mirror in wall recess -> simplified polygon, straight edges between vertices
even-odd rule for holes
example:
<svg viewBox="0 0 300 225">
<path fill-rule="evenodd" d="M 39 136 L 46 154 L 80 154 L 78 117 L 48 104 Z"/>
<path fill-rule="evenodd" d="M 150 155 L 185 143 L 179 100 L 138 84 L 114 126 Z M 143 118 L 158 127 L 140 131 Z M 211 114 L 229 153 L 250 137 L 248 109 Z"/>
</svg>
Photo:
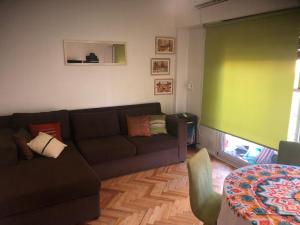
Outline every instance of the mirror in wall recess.
<svg viewBox="0 0 300 225">
<path fill-rule="evenodd" d="M 63 43 L 64 51 L 64 55 L 65 65 L 126 65 L 126 43 L 124 42 L 95 41 L 90 41 L 68 40 L 64 40 Z"/>
</svg>

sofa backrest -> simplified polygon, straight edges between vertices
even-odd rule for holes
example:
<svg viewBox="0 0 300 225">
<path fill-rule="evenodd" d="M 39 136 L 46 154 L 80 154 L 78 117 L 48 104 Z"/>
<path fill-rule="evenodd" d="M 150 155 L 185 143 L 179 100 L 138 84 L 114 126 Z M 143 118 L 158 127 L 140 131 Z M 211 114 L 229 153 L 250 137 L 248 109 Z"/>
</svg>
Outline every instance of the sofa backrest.
<svg viewBox="0 0 300 225">
<path fill-rule="evenodd" d="M 12 126 L 12 116 L 0 116 L 0 128 L 11 128 Z"/>
<path fill-rule="evenodd" d="M 73 131 L 74 138 L 77 140 L 107 136 L 117 135 L 120 134 L 119 122 L 116 110 L 110 108 L 107 110 L 97 110 L 75 111 L 71 112 L 71 120 Z"/>
<path fill-rule="evenodd" d="M 71 138 L 70 124 L 69 119 L 69 112 L 66 110 L 62 110 L 58 111 L 43 112 L 37 113 L 14 113 L 12 116 L 12 125 L 14 129 L 27 128 L 28 124 L 32 124 L 49 123 L 58 122 L 61 124 L 61 128 L 62 134 L 63 139 L 67 139 Z"/>
<path fill-rule="evenodd" d="M 18 158 L 18 154 L 16 145 L 14 144 L 13 137 L 13 130 L 9 128 L 0 128 L 0 166 L 7 165 L 13 165 L 17 163 Z"/>
<path fill-rule="evenodd" d="M 114 111 L 116 112 L 118 117 L 119 131 L 122 135 L 128 135 L 126 115 L 130 115 L 128 116 L 142 115 L 161 114 L 161 107 L 160 103 L 156 102 L 157 103 L 150 103 L 140 104 L 128 105 L 118 106 L 106 107 L 96 108 L 82 109 L 74 110 L 70 111 L 72 124 L 72 129 L 74 132 L 74 137 L 78 139 L 75 129 L 76 131 L 74 120 L 74 115 L 78 113 L 105 112 L 110 112 Z"/>
<path fill-rule="evenodd" d="M 15 113 L 11 116 L 0 116 L 0 128 L 13 128 L 16 130 L 23 127 L 26 127 L 30 124 L 46 123 L 59 122 L 61 125 L 63 139 L 69 139 L 73 136 L 78 139 L 82 138 L 95 137 L 94 133 L 98 136 L 107 136 L 119 134 L 128 135 L 126 116 L 161 114 L 161 104 L 157 102 L 155 103 L 150 103 L 130 105 L 95 108 L 73 110 L 69 111 L 65 110 L 35 113 Z M 100 120 L 96 124 L 95 122 L 99 116 Z M 84 122 L 90 126 L 85 128 Z M 82 117 L 86 115 L 86 118 Z"/>
</svg>

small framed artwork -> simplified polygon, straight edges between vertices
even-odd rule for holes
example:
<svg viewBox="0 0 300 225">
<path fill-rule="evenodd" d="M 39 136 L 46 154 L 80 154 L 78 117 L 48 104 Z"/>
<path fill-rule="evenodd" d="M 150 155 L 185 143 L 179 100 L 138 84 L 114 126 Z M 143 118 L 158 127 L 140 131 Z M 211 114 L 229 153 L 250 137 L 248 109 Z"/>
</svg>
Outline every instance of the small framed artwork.
<svg viewBox="0 0 300 225">
<path fill-rule="evenodd" d="M 170 58 L 151 58 L 151 74 L 154 75 L 170 75 Z"/>
<path fill-rule="evenodd" d="M 155 79 L 154 82 L 154 95 L 169 95 L 173 94 L 173 79 Z"/>
<path fill-rule="evenodd" d="M 171 37 L 156 37 L 155 40 L 155 50 L 156 54 L 174 54 L 175 52 L 175 38 Z"/>
</svg>

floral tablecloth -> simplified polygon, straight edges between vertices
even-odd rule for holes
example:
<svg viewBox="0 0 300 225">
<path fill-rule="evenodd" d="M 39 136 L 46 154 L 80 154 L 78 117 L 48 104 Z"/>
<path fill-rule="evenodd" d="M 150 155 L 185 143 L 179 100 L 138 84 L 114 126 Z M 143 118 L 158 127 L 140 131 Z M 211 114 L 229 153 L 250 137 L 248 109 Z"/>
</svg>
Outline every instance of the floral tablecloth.
<svg viewBox="0 0 300 225">
<path fill-rule="evenodd" d="M 274 164 L 264 164 L 245 167 L 235 170 L 225 179 L 224 186 L 223 201 L 222 206 L 227 205 L 236 217 L 243 219 L 243 221 L 239 224 L 264 225 L 300 225 L 300 167 Z M 224 215 L 225 210 L 223 210 Z M 230 225 L 234 224 L 226 224 Z"/>
</svg>

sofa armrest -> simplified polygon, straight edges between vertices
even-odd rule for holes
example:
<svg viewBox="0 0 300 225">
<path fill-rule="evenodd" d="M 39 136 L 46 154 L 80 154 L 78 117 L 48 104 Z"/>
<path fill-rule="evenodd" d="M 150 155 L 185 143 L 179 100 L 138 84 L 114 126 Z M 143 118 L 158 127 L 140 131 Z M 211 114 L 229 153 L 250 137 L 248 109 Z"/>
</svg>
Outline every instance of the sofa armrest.
<svg viewBox="0 0 300 225">
<path fill-rule="evenodd" d="M 12 165 L 16 164 L 18 160 L 18 156 L 17 147 L 13 139 L 13 130 L 11 129 L 6 128 L 4 129 L 0 129 L 0 166 L 8 165 Z"/>
<path fill-rule="evenodd" d="M 168 133 L 172 135 L 173 136 L 177 137 L 178 141 L 179 155 L 179 159 L 180 161 L 184 161 L 186 159 L 187 151 L 187 126 L 185 121 L 176 117 L 177 116 L 167 115 L 166 118 L 166 125 Z"/>
</svg>

